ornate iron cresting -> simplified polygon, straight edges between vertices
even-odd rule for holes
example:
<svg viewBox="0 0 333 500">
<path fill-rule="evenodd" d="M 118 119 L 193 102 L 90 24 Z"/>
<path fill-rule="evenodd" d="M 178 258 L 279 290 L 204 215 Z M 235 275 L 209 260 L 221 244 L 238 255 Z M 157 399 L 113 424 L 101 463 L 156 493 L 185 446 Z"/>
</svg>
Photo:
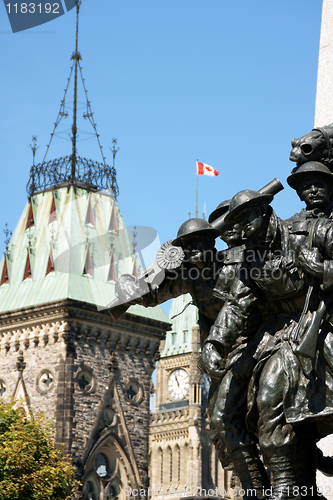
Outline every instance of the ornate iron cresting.
<svg viewBox="0 0 333 500">
<path fill-rule="evenodd" d="M 29 196 L 33 196 L 37 192 L 62 185 L 71 184 L 94 190 L 106 190 L 111 188 L 116 198 L 119 192 L 116 177 L 116 172 L 115 168 L 99 162 L 75 155 L 75 179 L 72 178 L 72 156 L 67 156 L 58 158 L 40 163 L 31 167 L 29 180 L 27 184 L 27 192 Z"/>
</svg>

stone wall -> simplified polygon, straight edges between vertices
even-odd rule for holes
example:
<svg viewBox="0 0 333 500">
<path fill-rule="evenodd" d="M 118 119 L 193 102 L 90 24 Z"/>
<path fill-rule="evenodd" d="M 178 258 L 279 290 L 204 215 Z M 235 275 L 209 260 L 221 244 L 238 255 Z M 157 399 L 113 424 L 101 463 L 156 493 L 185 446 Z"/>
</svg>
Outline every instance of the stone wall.
<svg viewBox="0 0 333 500">
<path fill-rule="evenodd" d="M 14 396 L 22 399 L 27 411 L 29 406 L 36 412 L 44 411 L 47 417 L 55 422 L 56 439 L 75 460 L 81 478 L 92 477 L 91 481 L 97 484 L 98 476 L 93 470 L 94 457 L 98 454 L 99 445 L 107 453 L 106 438 L 117 444 L 117 448 L 124 471 L 122 482 L 131 477 L 135 479 L 133 484 L 146 485 L 148 472 L 149 407 L 151 378 L 158 352 L 160 342 L 168 325 L 152 320 L 127 314 L 116 323 L 112 323 L 106 311 L 99 312 L 92 306 L 68 300 L 61 302 L 0 314 L 0 390 L 3 398 Z"/>
</svg>

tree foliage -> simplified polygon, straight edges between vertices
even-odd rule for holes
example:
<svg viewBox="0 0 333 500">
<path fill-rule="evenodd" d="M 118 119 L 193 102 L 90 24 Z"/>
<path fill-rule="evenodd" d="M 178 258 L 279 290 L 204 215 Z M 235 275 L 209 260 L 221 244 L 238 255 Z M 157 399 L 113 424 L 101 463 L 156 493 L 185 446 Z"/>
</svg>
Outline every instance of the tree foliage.
<svg viewBox="0 0 333 500">
<path fill-rule="evenodd" d="M 70 463 L 69 458 L 62 455 L 61 450 L 56 447 L 53 435 L 52 425 L 41 415 L 27 416 L 23 409 L 17 409 L 14 401 L 6 403 L 0 399 L 0 500 L 68 500 L 73 497 L 75 487 L 74 474 L 75 469 Z"/>
</svg>

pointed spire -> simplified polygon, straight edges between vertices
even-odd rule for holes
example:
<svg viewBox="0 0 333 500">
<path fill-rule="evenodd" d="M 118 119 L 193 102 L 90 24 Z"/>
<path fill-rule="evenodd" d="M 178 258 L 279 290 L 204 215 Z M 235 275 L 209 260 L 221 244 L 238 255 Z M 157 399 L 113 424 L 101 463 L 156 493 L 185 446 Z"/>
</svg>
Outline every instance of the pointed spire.
<svg viewBox="0 0 333 500">
<path fill-rule="evenodd" d="M 30 228 L 28 227 L 34 226 L 34 222 L 33 207 L 33 203 L 31 199 L 29 206 L 28 217 L 26 225 L 26 229 Z"/>
<path fill-rule="evenodd" d="M 23 277 L 23 281 L 28 278 L 30 278 L 32 277 L 31 266 L 29 252 L 27 252 L 27 256 L 24 273 Z"/>
<path fill-rule="evenodd" d="M 108 281 L 112 281 L 116 282 L 117 280 L 117 276 L 114 259 L 114 256 L 112 255 L 110 266 L 109 268 Z"/>
<path fill-rule="evenodd" d="M 81 2 L 77 0 L 76 5 L 76 30 L 75 51 L 70 58 L 74 60 L 74 86 L 73 109 L 72 137 L 72 147 L 71 176 L 71 180 L 74 184 L 75 176 L 75 171 L 77 150 L 76 146 L 77 136 L 77 88 L 78 66 L 79 60 L 82 59 L 80 54 L 78 50 L 78 34 L 79 14 L 79 10 Z"/>
<path fill-rule="evenodd" d="M 107 165 L 97 128 L 84 79 L 80 62 L 82 58 L 78 49 L 79 15 L 82 0 L 75 0 L 76 8 L 76 22 L 75 49 L 71 57 L 72 63 L 64 94 L 56 120 L 47 145 L 45 154 L 42 162 L 35 166 L 36 137 L 33 137 L 33 144 L 31 148 L 33 152 L 33 164 L 30 170 L 30 175 L 27 187 L 27 192 L 30 197 L 39 191 L 66 183 L 66 185 L 79 183 L 95 190 L 111 190 L 115 199 L 119 192 L 116 178 L 115 161 L 115 156 L 118 150 L 115 146 L 117 139 L 112 139 L 113 147 L 112 151 L 113 159 L 113 167 Z M 78 100 L 78 82 L 80 78 L 81 80 L 85 96 L 85 110 L 82 117 L 89 121 L 94 130 L 93 135 L 95 135 L 102 158 L 102 162 L 93 161 L 79 156 L 77 147 L 78 133 L 79 129 L 77 123 L 79 117 Z M 72 145 L 72 154 L 50 161 L 46 160 L 54 135 L 68 134 L 66 130 L 60 132 L 57 128 L 63 118 L 68 117 L 66 98 L 70 86 L 72 75 L 74 75 L 73 104 L 73 113 L 70 138 Z"/>
<path fill-rule="evenodd" d="M 53 222 L 53 221 L 57 220 L 57 215 L 55 202 L 54 195 L 52 195 L 52 202 L 50 212 L 49 219 L 49 223 Z"/>
<path fill-rule="evenodd" d="M 33 167 L 35 164 L 35 158 L 36 152 L 39 147 L 38 145 L 37 147 L 37 136 L 32 136 L 32 139 L 33 145 L 30 144 L 30 147 L 33 153 Z"/>
<path fill-rule="evenodd" d="M 116 155 L 119 150 L 120 149 L 115 147 L 115 146 L 117 143 L 117 138 L 113 138 L 112 141 L 113 147 L 111 148 L 113 149 L 109 148 L 111 151 L 113 156 L 113 168 L 115 168 L 115 159 Z"/>
<path fill-rule="evenodd" d="M 115 203 L 113 206 L 108 230 L 111 231 L 118 233 L 118 226 L 116 212 L 116 208 Z"/>
<path fill-rule="evenodd" d="M 46 275 L 50 274 L 50 273 L 55 271 L 54 265 L 54 261 L 53 256 L 52 246 L 51 245 L 50 250 L 48 261 L 46 272 Z"/>
<path fill-rule="evenodd" d="M 85 224 L 90 224 L 94 226 L 95 226 L 94 219 L 93 211 L 91 202 L 91 198 L 89 198 L 88 206 L 87 211 L 85 222 Z"/>
<path fill-rule="evenodd" d="M 8 283 L 9 281 L 8 266 L 7 261 L 7 257 L 5 254 L 4 259 L 4 264 L 1 276 L 0 286 L 4 284 L 4 283 Z"/>
<path fill-rule="evenodd" d="M 90 250 L 88 246 L 85 263 L 83 271 L 83 275 L 93 277 L 93 269 L 91 257 L 90 252 Z"/>
</svg>

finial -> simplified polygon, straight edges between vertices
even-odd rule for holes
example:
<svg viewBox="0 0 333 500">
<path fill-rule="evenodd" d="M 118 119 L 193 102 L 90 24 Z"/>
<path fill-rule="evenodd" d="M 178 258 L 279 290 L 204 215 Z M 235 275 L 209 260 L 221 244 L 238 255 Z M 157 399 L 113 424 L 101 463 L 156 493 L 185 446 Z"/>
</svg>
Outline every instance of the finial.
<svg viewBox="0 0 333 500">
<path fill-rule="evenodd" d="M 39 145 L 37 148 L 37 136 L 32 136 L 32 139 L 33 145 L 30 144 L 30 147 L 33 153 L 33 167 L 35 164 L 35 156 L 36 152 L 39 147 Z"/>
<path fill-rule="evenodd" d="M 12 230 L 11 232 L 8 228 L 8 224 L 6 222 L 5 225 L 5 229 L 3 230 L 6 238 L 4 244 L 5 242 L 6 252 L 7 252 L 11 236 L 12 236 Z"/>
<path fill-rule="evenodd" d="M 115 146 L 117 143 L 117 139 L 115 138 L 112 139 L 113 148 L 108 148 L 111 150 L 113 157 L 113 168 L 115 168 L 115 157 L 120 148 L 116 148 Z"/>
</svg>

